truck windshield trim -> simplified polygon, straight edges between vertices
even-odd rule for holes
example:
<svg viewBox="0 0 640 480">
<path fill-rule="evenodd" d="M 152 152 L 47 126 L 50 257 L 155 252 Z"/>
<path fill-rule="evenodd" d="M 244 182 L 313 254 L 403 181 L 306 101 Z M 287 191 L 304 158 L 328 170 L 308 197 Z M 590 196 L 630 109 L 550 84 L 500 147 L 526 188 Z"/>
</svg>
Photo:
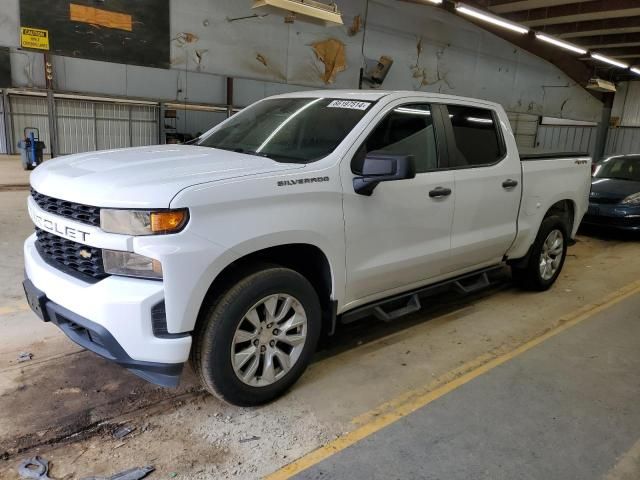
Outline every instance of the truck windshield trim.
<svg viewBox="0 0 640 480">
<path fill-rule="evenodd" d="M 375 102 L 371 101 L 341 99 L 325 97 L 284 97 L 264 100 L 244 109 L 229 119 L 225 124 L 194 142 L 194 145 L 213 148 L 269 158 L 275 161 L 286 163 L 310 163 L 325 157 L 334 151 L 337 147 L 361 120 Z"/>
</svg>

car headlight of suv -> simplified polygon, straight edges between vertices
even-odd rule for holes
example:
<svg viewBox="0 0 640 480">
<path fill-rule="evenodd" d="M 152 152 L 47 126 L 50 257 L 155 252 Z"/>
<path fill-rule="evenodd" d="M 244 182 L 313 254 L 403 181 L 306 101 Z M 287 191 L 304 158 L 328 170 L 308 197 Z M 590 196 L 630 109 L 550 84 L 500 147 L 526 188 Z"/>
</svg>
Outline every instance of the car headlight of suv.
<svg viewBox="0 0 640 480">
<path fill-rule="evenodd" d="M 162 266 L 159 261 L 136 253 L 123 251 L 118 251 L 103 249 L 102 254 L 104 269 L 106 273 L 125 276 L 161 280 L 163 277 Z"/>
<path fill-rule="evenodd" d="M 111 209 L 103 208 L 100 212 L 100 225 L 102 230 L 106 232 L 111 233 L 134 235 L 146 235 L 176 233 L 183 229 L 188 221 L 188 212 L 186 209 L 166 210 L 129 210 Z"/>
<path fill-rule="evenodd" d="M 628 196 L 621 201 L 622 204 L 635 206 L 636 205 L 640 205 L 640 192 L 639 192 Z"/>
</svg>

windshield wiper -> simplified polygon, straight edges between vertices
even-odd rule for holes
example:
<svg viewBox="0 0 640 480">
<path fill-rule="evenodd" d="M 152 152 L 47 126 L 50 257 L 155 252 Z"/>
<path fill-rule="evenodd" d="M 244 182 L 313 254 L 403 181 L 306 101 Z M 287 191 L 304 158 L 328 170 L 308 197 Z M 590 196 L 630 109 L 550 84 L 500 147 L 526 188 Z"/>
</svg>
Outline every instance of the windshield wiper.
<svg viewBox="0 0 640 480">
<path fill-rule="evenodd" d="M 238 147 L 238 148 L 229 149 L 235 152 L 240 153 L 258 156 L 269 158 L 272 158 L 267 154 L 262 152 L 258 152 L 253 150 L 246 149 Z"/>
</svg>

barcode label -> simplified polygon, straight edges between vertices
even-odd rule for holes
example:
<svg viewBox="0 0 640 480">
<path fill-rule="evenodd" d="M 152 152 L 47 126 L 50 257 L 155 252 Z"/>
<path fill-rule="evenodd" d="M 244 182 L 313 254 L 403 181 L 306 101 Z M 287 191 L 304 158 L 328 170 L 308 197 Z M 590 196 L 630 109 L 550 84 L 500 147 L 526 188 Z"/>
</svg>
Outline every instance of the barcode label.
<svg viewBox="0 0 640 480">
<path fill-rule="evenodd" d="M 333 100 L 327 107 L 334 108 L 340 108 L 362 110 L 366 110 L 370 106 L 370 102 L 365 102 L 346 100 Z"/>
</svg>

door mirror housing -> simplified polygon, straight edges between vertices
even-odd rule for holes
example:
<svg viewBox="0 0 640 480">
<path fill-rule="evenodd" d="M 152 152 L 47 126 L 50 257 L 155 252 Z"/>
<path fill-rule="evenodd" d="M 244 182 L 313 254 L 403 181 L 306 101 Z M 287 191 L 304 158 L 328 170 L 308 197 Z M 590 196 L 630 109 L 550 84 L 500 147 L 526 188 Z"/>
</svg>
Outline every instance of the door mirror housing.
<svg viewBox="0 0 640 480">
<path fill-rule="evenodd" d="M 415 160 L 412 155 L 400 155 L 380 153 L 374 151 L 367 154 L 362 162 L 361 170 L 356 173 L 360 174 L 352 180 L 355 192 L 361 195 L 370 196 L 373 192 L 376 186 L 381 182 L 401 180 L 414 178 L 416 174 Z"/>
</svg>

